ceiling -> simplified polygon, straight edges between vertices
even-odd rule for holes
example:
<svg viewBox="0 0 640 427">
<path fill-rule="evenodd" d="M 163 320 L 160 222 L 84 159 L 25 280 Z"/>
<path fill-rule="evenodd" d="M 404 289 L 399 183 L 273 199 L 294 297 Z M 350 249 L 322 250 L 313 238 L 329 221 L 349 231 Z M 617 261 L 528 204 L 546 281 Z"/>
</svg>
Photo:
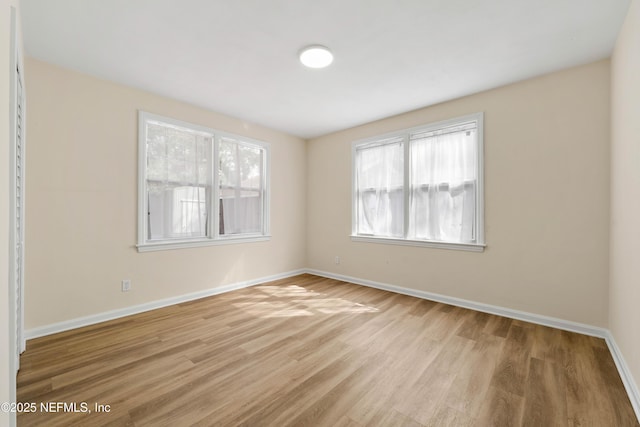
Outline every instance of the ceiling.
<svg viewBox="0 0 640 427">
<path fill-rule="evenodd" d="M 609 57 L 629 5 L 629 0 L 203 0 L 21 0 L 25 48 L 28 55 L 61 66 L 173 98 L 305 138 L 310 138 L 557 70 Z M 297 52 L 308 44 L 324 44 L 334 52 L 334 63 L 327 69 L 307 69 L 298 62 Z"/>
</svg>

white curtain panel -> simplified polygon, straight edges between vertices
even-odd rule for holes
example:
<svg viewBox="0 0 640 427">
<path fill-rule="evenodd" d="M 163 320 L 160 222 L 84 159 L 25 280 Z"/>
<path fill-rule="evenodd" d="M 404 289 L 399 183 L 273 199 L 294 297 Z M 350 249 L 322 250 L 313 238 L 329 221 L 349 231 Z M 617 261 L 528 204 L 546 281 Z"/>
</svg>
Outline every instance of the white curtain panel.
<svg viewBox="0 0 640 427">
<path fill-rule="evenodd" d="M 404 233 L 404 164 L 403 137 L 388 140 L 376 145 L 360 147 L 356 149 L 356 187 L 358 192 L 357 203 L 357 214 L 358 234 L 392 237 L 402 237 Z"/>
<path fill-rule="evenodd" d="M 477 156 L 476 129 L 461 128 L 461 129 L 410 135 L 410 218 L 409 239 L 459 242 L 472 242 L 475 238 L 474 222 L 476 205 L 477 167 Z"/>
<path fill-rule="evenodd" d="M 149 240 L 160 239 L 206 237 L 207 229 L 208 210 L 211 185 L 211 166 L 210 162 L 213 136 L 161 123 L 148 122 L 147 131 L 147 187 L 148 209 L 148 236 Z"/>
<path fill-rule="evenodd" d="M 263 191 L 263 181 L 264 150 L 254 146 L 244 145 L 230 138 L 222 138 L 219 151 L 220 155 L 220 228 L 219 233 L 223 235 L 260 233 L 262 229 Z"/>
</svg>

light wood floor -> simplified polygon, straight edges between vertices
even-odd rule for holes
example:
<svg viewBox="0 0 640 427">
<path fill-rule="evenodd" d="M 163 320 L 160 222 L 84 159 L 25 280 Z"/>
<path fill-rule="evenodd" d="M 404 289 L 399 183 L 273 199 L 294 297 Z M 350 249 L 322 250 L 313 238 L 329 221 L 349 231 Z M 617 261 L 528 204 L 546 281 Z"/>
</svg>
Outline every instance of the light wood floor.
<svg viewBox="0 0 640 427">
<path fill-rule="evenodd" d="M 29 341 L 18 379 L 18 397 L 21 402 L 86 402 L 93 411 L 95 403 L 110 405 L 110 413 L 26 413 L 18 415 L 18 426 L 94 425 L 177 426 L 189 425 L 302 426 L 518 426 L 639 426 L 604 340 L 309 275 L 304 275 Z"/>
</svg>

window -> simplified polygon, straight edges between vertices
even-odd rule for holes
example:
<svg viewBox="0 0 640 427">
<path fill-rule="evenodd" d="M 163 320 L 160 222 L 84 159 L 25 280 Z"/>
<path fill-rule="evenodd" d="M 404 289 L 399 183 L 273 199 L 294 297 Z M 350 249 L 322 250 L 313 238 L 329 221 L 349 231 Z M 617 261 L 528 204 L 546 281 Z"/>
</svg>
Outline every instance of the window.
<svg viewBox="0 0 640 427">
<path fill-rule="evenodd" d="M 268 144 L 144 112 L 139 112 L 139 222 L 138 250 L 142 251 L 179 248 L 245 241 L 268 240 Z"/>
<path fill-rule="evenodd" d="M 378 242 L 481 251 L 484 247 L 483 208 L 483 113 L 472 115 L 394 133 L 353 143 L 353 220 L 352 241 Z"/>
</svg>

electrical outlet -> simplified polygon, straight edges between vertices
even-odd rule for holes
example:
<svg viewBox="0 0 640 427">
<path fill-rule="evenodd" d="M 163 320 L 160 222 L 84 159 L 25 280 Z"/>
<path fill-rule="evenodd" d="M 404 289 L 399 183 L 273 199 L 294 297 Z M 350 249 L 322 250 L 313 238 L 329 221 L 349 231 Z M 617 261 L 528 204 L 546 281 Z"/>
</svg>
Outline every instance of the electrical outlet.
<svg viewBox="0 0 640 427">
<path fill-rule="evenodd" d="M 335 263 L 336 265 L 340 264 L 340 258 L 341 257 L 337 256 L 335 258 Z"/>
<path fill-rule="evenodd" d="M 122 292 L 126 292 L 130 291 L 131 287 L 131 280 L 129 279 L 126 279 L 122 280 Z"/>
</svg>

